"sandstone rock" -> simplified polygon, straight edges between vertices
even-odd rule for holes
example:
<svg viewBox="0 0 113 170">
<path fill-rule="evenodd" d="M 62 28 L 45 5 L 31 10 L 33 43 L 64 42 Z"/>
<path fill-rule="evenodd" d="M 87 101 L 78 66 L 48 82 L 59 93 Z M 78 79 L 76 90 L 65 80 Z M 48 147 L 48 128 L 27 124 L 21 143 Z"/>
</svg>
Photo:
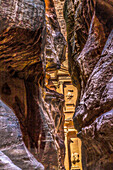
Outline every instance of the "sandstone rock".
<svg viewBox="0 0 113 170">
<path fill-rule="evenodd" d="M 0 0 L 0 12 L 1 10 L 0 17 L 1 24 L 0 37 L 0 42 L 1 40 L 0 49 L 0 69 L 1 71 L 5 71 L 7 70 L 10 74 L 14 76 L 16 73 L 18 77 L 23 78 L 23 77 L 27 79 L 30 76 L 36 77 L 36 70 L 38 75 L 38 69 L 36 66 L 40 65 L 41 67 L 40 61 L 41 63 L 41 54 L 44 48 L 44 35 L 45 23 L 44 25 L 45 20 L 44 13 L 45 11 L 44 6 L 44 2 L 40 0 L 34 2 L 30 1 L 15 1 L 9 0 L 11 1 L 6 1 L 2 0 L 1 2 Z"/>
<path fill-rule="evenodd" d="M 104 48 L 100 59 L 96 65 L 91 75 L 90 76 L 85 88 L 83 97 L 82 98 L 80 102 L 80 106 L 79 105 L 78 108 L 79 111 L 79 106 L 80 108 L 80 116 L 81 116 L 83 120 L 82 124 L 82 128 L 87 122 L 89 123 L 95 119 L 95 117 L 100 115 L 104 113 L 112 108 L 113 100 L 113 90 L 112 85 L 113 87 L 113 80 L 112 82 L 113 76 L 113 67 L 112 69 L 113 61 L 113 39 L 113 31 L 112 31 L 108 38 L 108 39 Z M 76 111 L 76 117 L 78 113 Z"/>
<path fill-rule="evenodd" d="M 64 154 L 60 155 L 64 152 L 65 147 L 63 141 L 63 129 L 64 117 L 62 108 L 64 100 L 63 101 L 63 96 L 59 94 L 52 91 L 45 86 L 45 82 L 46 72 L 53 71 L 59 68 L 62 62 L 65 58 L 65 40 L 60 30 L 55 11 L 53 1 L 51 0 L 44 1 L 40 0 L 31 1 L 33 0 L 21 1 L 16 0 L 14 1 L 10 0 L 8 1 L 0 0 L 0 22 L 1 24 L 0 31 L 0 95 L 2 100 L 13 110 L 19 121 L 22 134 L 23 140 L 26 146 L 29 150 L 36 158 L 38 160 L 43 163 L 46 169 L 58 169 L 59 166 L 63 167 Z M 8 155 L 9 159 L 13 162 L 10 156 L 12 155 Z M 29 165 L 25 165 L 26 169 Z M 44 8 L 46 3 L 46 9 Z M 52 113 L 52 109 L 54 110 Z"/>
<path fill-rule="evenodd" d="M 52 71 L 60 68 L 61 64 L 65 59 L 66 46 L 66 42 L 63 35 L 62 35 L 59 24 L 57 19 L 57 15 L 56 14 L 53 0 L 47 1 L 49 0 L 45 0 L 46 10 L 46 20 L 47 28 L 46 26 L 47 35 L 46 50 L 45 48 L 46 52 L 45 50 L 46 56 L 46 63 L 45 61 L 46 66 L 45 66 L 46 68 L 47 73 L 48 71 Z"/>
<path fill-rule="evenodd" d="M 43 88 L 40 92 L 40 98 L 38 102 L 39 102 L 41 118 L 42 122 L 42 126 L 40 136 L 40 150 L 39 148 L 38 153 L 40 156 L 40 160 L 43 164 L 45 167 L 45 169 L 62 169 L 64 165 L 65 148 L 64 141 L 64 120 L 63 107 L 64 99 L 63 95 L 56 92 L 52 90 L 45 88 L 45 90 L 43 93 Z"/>
<path fill-rule="evenodd" d="M 27 169 L 31 170 L 32 169 L 43 170 L 44 168 L 30 153 L 27 149 L 22 139 L 22 134 L 20 129 L 18 120 L 13 112 L 0 100 L 0 140 L 1 138 L 0 147 L 0 169 L 17 170 L 24 169 L 28 170 Z"/>
<path fill-rule="evenodd" d="M 21 170 L 21 169 L 14 165 L 12 161 L 4 154 L 0 151 L 0 168 L 3 169 L 16 170 Z"/>
<path fill-rule="evenodd" d="M 65 9 L 64 14 L 67 25 L 67 31 L 69 54 L 69 70 L 74 84 L 78 89 L 78 96 L 77 107 L 75 112 L 74 119 L 75 128 L 78 129 L 80 137 L 83 143 L 83 165 L 84 169 L 90 170 L 113 169 L 113 160 L 112 156 L 113 152 L 112 126 L 113 112 L 112 113 L 113 102 L 113 64 L 113 5 L 112 1 L 96 0 L 91 1 L 81 0 L 76 1 L 66 0 L 65 5 Z"/>
<path fill-rule="evenodd" d="M 103 169 L 112 169 L 113 165 L 113 161 L 112 159 L 113 153 L 112 155 L 113 149 L 113 125 L 112 127 L 113 121 L 113 109 L 108 112 L 105 113 L 101 116 L 96 119 L 93 123 L 88 126 L 84 128 L 82 128 L 81 133 L 80 131 L 78 135 L 81 138 L 85 147 L 85 152 L 82 153 L 86 155 L 85 156 L 87 164 L 83 164 L 83 169 L 89 169 L 87 170 L 94 169 L 100 170 Z"/>
</svg>

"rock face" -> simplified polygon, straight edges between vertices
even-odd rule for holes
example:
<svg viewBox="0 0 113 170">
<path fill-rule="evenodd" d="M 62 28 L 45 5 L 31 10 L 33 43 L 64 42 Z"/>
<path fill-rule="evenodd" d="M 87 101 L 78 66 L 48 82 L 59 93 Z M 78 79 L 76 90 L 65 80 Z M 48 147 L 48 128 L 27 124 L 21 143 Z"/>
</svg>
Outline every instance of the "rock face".
<svg viewBox="0 0 113 170">
<path fill-rule="evenodd" d="M 67 32 L 69 57 L 69 70 L 72 77 L 73 83 L 78 89 L 78 97 L 77 106 L 74 117 L 73 116 L 75 127 L 79 131 L 78 136 L 82 139 L 83 147 L 83 169 L 92 170 L 100 170 L 113 169 L 113 109 L 112 111 L 113 105 L 113 29 L 113 1 L 97 0 L 91 0 L 87 1 L 85 0 L 81 1 L 81 0 L 76 1 L 70 0 L 66 0 L 64 8 L 64 14 L 67 26 Z"/>
<path fill-rule="evenodd" d="M 43 92 L 43 88 L 41 92 L 42 94 L 40 97 L 39 102 L 40 100 L 40 110 L 42 123 L 43 125 L 41 129 L 40 138 L 40 145 L 39 154 L 40 160 L 43 164 L 46 170 L 47 169 L 64 169 L 64 158 L 65 154 L 64 135 L 64 123 L 63 106 L 64 100 L 63 95 L 60 94 L 52 90 L 46 88 L 44 94 Z M 45 95 L 45 96 L 42 95 L 46 94 Z"/>
<path fill-rule="evenodd" d="M 53 0 L 54 2 L 54 4 L 57 16 L 58 20 L 61 30 L 61 31 L 65 38 L 66 38 L 67 34 L 66 29 L 66 25 L 63 13 L 63 9 L 65 0 Z"/>
<path fill-rule="evenodd" d="M 24 141 L 26 146 L 33 155 L 44 165 L 46 170 L 53 169 L 63 168 L 64 154 L 65 151 L 63 130 L 64 117 L 63 112 L 63 105 L 64 101 L 63 96 L 50 89 L 48 85 L 46 88 L 46 80 L 49 72 L 58 69 L 65 58 L 65 48 L 66 44 L 63 35 L 61 34 L 54 7 L 53 0 L 46 0 L 45 2 L 42 0 L 34 0 L 36 1 L 28 0 L 25 1 L 11 0 L 6 1 L 2 0 L 0 2 L 0 72 L 0 95 L 2 100 L 13 110 L 19 121 Z M 4 153 L 1 153 L 6 159 L 10 166 L 15 166 L 22 168 L 12 160 L 11 156 Z M 3 163 L 5 167 L 5 163 L 3 159 Z M 22 146 L 25 149 L 24 143 Z M 40 163 L 36 162 L 37 166 Z M 5 145 L 7 146 L 7 142 Z M 29 165 L 25 165 L 26 167 Z"/>
<path fill-rule="evenodd" d="M 27 169 L 32 170 L 30 169 L 44 170 L 44 168 L 30 153 L 27 149 L 22 139 L 22 134 L 20 129 L 18 120 L 13 112 L 0 100 L 0 138 L 1 139 L 0 146 L 0 169 L 16 170 Z"/>
<path fill-rule="evenodd" d="M 47 28 L 46 26 L 47 38 L 46 47 L 45 49 L 46 57 L 45 61 L 46 59 L 45 65 L 46 63 L 46 72 L 53 71 L 60 68 L 61 64 L 65 59 L 66 46 L 66 42 L 61 32 L 61 31 L 55 10 L 54 4 L 53 0 L 47 0 L 45 1 L 46 9 L 46 20 Z"/>
</svg>

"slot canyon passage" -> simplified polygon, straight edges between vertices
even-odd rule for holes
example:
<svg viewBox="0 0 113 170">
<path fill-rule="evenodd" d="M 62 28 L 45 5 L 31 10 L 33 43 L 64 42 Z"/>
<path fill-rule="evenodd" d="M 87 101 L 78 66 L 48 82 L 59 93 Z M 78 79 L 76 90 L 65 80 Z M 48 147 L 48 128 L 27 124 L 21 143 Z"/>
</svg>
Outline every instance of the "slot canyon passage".
<svg viewBox="0 0 113 170">
<path fill-rule="evenodd" d="M 113 0 L 0 0 L 0 170 L 82 170 L 113 170 Z"/>
</svg>

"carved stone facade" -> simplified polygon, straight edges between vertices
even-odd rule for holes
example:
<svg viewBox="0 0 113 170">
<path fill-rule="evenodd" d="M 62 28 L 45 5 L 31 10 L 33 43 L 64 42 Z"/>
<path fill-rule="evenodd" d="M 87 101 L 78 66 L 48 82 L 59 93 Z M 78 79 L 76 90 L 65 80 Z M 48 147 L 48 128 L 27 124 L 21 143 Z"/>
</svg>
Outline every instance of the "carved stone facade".
<svg viewBox="0 0 113 170">
<path fill-rule="evenodd" d="M 75 110 L 76 103 L 77 97 L 77 88 L 73 86 L 70 75 L 69 76 L 68 65 L 68 49 L 66 49 L 66 59 L 61 66 L 60 70 L 57 71 L 52 73 L 51 75 L 51 79 L 52 83 L 51 84 L 51 88 L 55 88 L 55 90 L 59 93 L 63 93 L 65 102 L 64 107 L 65 122 L 64 126 L 65 140 L 65 161 L 64 163 L 66 170 L 82 170 L 81 157 L 81 141 L 77 136 L 77 131 L 74 127 L 73 122 L 73 117 Z M 62 34 L 64 35 L 65 39 L 67 39 L 67 35 L 66 26 L 64 18 L 64 12 L 63 10 L 65 1 L 63 0 L 54 0 L 54 3 L 56 11 L 57 16 L 61 30 Z"/>
<path fill-rule="evenodd" d="M 77 91 L 76 87 L 73 86 L 71 80 L 68 70 L 68 64 L 67 59 L 62 65 L 60 70 L 59 70 L 55 72 L 51 73 L 51 79 L 49 84 L 50 88 L 55 90 L 59 93 L 63 94 L 65 100 L 63 112 L 64 112 L 65 118 L 64 130 L 65 136 L 65 160 L 64 164 L 66 169 L 67 170 L 79 169 L 82 170 L 81 157 L 81 142 L 79 138 L 77 136 L 77 131 L 74 127 L 72 118 L 75 110 L 76 101 L 77 97 Z"/>
</svg>

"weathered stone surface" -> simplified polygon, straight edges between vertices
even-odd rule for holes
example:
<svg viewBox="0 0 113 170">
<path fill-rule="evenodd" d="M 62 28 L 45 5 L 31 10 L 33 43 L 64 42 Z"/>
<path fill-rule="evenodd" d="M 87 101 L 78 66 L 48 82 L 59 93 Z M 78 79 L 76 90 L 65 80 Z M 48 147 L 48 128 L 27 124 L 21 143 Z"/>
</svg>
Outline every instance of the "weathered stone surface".
<svg viewBox="0 0 113 170">
<path fill-rule="evenodd" d="M 18 77 L 23 78 L 23 77 L 27 79 L 30 75 L 31 76 L 35 77 L 38 73 L 39 71 L 37 67 L 39 67 L 38 64 L 41 66 L 40 61 L 41 63 L 41 54 L 44 48 L 44 44 L 45 40 L 44 39 L 45 20 L 44 13 L 45 13 L 44 6 L 44 2 L 40 0 L 39 0 L 34 3 L 31 1 L 11 1 L 13 0 L 6 1 L 2 0 L 4 1 L 0 1 L 0 12 L 1 10 L 0 17 L 1 26 L 0 35 L 0 69 L 1 71 L 5 71 L 7 70 L 10 74 L 14 76 L 16 73 Z"/>
<path fill-rule="evenodd" d="M 39 92 L 41 93 L 39 101 L 36 102 L 39 102 L 41 116 L 42 124 L 42 128 L 40 142 L 40 146 L 39 153 L 41 162 L 44 164 L 46 170 L 47 169 L 64 169 L 64 158 L 65 154 L 64 135 L 64 118 L 63 109 L 64 99 L 63 95 L 56 92 L 52 90 L 45 88 L 45 90 L 43 93 L 43 89 Z"/>
<path fill-rule="evenodd" d="M 20 129 L 18 120 L 13 112 L 0 100 L 0 140 L 1 138 L 0 145 L 0 169 L 17 170 L 24 169 L 28 170 L 27 169 L 31 170 L 32 169 L 43 170 L 44 168 L 30 153 L 26 147 L 22 139 L 22 134 Z"/>
<path fill-rule="evenodd" d="M 66 25 L 63 13 L 63 9 L 65 1 L 66 0 L 53 0 L 54 2 L 54 4 L 57 16 L 58 20 L 61 30 L 61 31 L 65 38 L 65 40 L 67 36 Z"/>
<path fill-rule="evenodd" d="M 77 109 L 79 111 L 76 111 L 76 116 L 79 115 L 81 116 L 77 119 L 81 119 L 82 117 L 82 126 L 80 123 L 80 127 L 83 127 L 95 119 L 96 115 L 97 117 L 100 115 L 111 109 L 113 105 L 113 79 L 113 66 L 113 30 L 109 36 L 103 51 L 101 56 L 102 56 L 96 65 L 87 82 L 82 99 L 81 98 L 80 104 Z"/>
<path fill-rule="evenodd" d="M 89 1 L 85 0 L 81 1 L 81 0 L 76 1 L 66 0 L 64 14 L 67 25 L 67 31 L 69 54 L 69 70 L 72 77 L 73 82 L 78 89 L 78 97 L 77 106 L 74 117 L 74 122 L 75 126 L 78 130 L 84 146 L 83 160 L 84 169 L 90 170 L 113 169 L 113 160 L 112 156 L 113 152 L 113 142 L 112 135 L 113 127 L 112 123 L 113 117 L 112 118 L 113 112 L 112 113 L 113 103 L 113 29 L 113 5 L 112 1 L 98 0 Z M 85 158 L 87 162 L 84 162 Z"/>
<path fill-rule="evenodd" d="M 14 165 L 12 161 L 4 154 L 0 151 L 0 168 L 3 169 L 16 170 L 21 170 L 21 169 Z"/>
<path fill-rule="evenodd" d="M 62 62 L 65 58 L 65 40 L 60 30 L 55 11 L 53 1 L 49 0 L 44 2 L 43 0 L 39 0 L 31 1 L 33 0 L 21 1 L 16 0 L 14 1 L 11 0 L 7 1 L 1 0 L 0 3 L 0 69 L 0 94 L 1 98 L 14 112 L 19 120 L 20 126 L 25 144 L 29 150 L 39 161 L 43 163 L 46 169 L 54 169 L 63 168 L 64 154 L 64 150 L 65 148 L 63 140 L 64 140 L 63 131 L 64 116 L 63 113 L 63 96 L 47 88 L 45 84 L 46 71 L 52 71 L 59 68 Z M 12 160 L 9 154 L 8 158 Z"/>
<path fill-rule="evenodd" d="M 87 170 L 94 169 L 100 170 L 103 169 L 112 169 L 113 165 L 113 125 L 113 109 L 108 112 L 105 113 L 101 116 L 96 119 L 93 123 L 88 126 L 87 126 L 84 128 L 82 128 L 81 132 L 79 132 L 78 136 L 82 139 L 83 143 L 84 144 L 86 149 L 84 153 L 86 158 L 87 164 L 83 164 L 84 169 L 89 169 Z"/>
<path fill-rule="evenodd" d="M 52 71 L 60 68 L 61 64 L 65 59 L 66 46 L 66 42 L 63 35 L 62 35 L 59 24 L 57 19 L 57 15 L 56 14 L 53 0 L 45 0 L 46 10 L 46 20 L 47 28 L 46 26 L 47 35 L 46 50 L 45 48 L 46 52 L 45 50 L 46 56 L 46 63 L 45 61 L 46 66 L 44 67 L 46 67 L 46 71 Z"/>
</svg>

